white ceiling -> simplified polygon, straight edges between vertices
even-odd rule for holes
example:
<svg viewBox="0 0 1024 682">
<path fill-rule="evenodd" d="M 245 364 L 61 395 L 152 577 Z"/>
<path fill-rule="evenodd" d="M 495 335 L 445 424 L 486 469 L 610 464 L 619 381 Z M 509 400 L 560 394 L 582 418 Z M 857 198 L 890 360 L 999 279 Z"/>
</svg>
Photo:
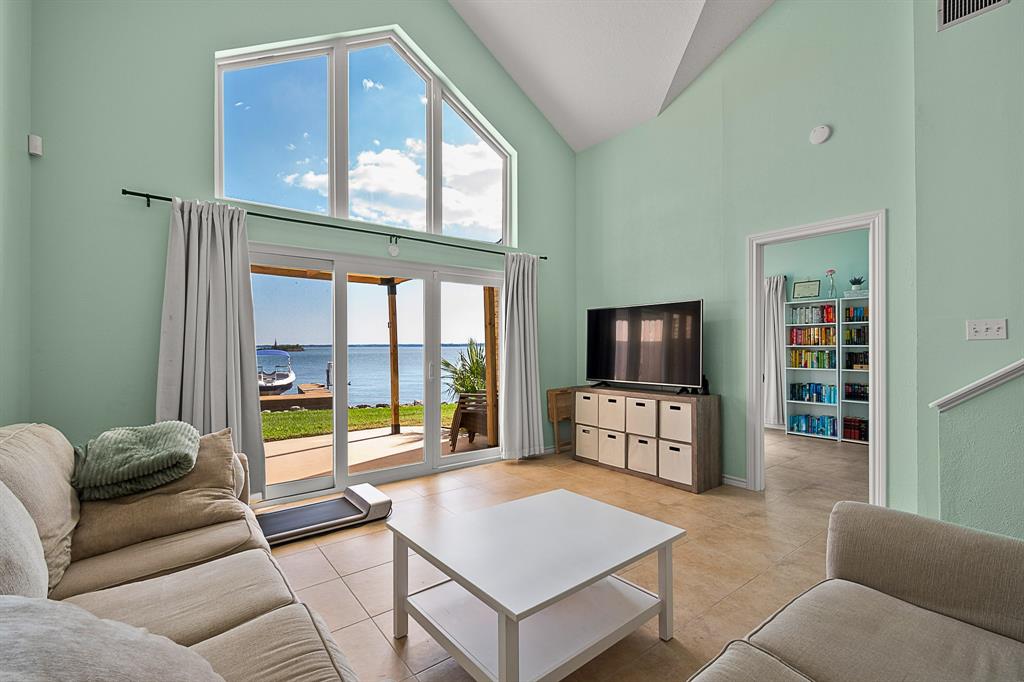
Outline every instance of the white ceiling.
<svg viewBox="0 0 1024 682">
<path fill-rule="evenodd" d="M 452 6 L 574 150 L 581 151 L 658 115 L 771 4 L 772 0 L 448 0 Z"/>
</svg>

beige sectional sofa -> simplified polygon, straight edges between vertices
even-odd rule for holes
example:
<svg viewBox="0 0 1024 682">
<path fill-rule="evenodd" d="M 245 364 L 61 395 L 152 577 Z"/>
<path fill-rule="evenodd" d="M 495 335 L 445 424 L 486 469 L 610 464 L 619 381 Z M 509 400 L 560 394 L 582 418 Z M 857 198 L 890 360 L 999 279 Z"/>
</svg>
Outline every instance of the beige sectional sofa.
<svg viewBox="0 0 1024 682">
<path fill-rule="evenodd" d="M 76 605 L 97 616 L 149 630 L 197 653 L 225 680 L 356 680 L 354 675 L 321 619 L 299 601 L 272 556 L 248 502 L 246 458 L 233 452 L 228 432 L 203 436 L 195 469 L 179 480 L 147 492 L 107 501 L 80 502 L 70 483 L 75 460 L 72 446 L 57 430 L 42 424 L 22 424 L 0 428 L 0 480 L 13 494 L 0 495 L 3 517 L 0 522 L 0 594 L 55 600 Z"/>
<path fill-rule="evenodd" d="M 742 640 L 733 642 L 715 659 L 690 679 L 694 682 L 757 680 L 764 682 L 858 682 L 868 680 L 937 681 L 988 680 L 1024 680 L 1024 541 L 977 531 L 913 515 L 853 502 L 840 502 L 832 511 L 828 532 L 826 580 L 797 597 Z"/>
</svg>

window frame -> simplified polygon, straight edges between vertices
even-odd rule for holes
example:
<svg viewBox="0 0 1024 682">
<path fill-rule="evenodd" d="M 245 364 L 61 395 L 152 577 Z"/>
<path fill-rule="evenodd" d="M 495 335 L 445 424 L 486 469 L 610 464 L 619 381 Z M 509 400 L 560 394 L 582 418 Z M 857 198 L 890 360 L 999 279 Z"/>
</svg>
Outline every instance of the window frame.
<svg viewBox="0 0 1024 682">
<path fill-rule="evenodd" d="M 384 30 L 314 41 L 285 47 L 232 52 L 231 56 L 215 57 L 215 126 L 214 153 L 215 197 L 219 199 L 317 215 L 324 215 L 309 211 L 226 196 L 224 190 L 224 120 L 223 81 L 225 72 L 324 55 L 328 58 L 328 216 L 356 223 L 476 243 L 493 243 L 503 246 L 513 246 L 512 213 L 512 170 L 515 153 L 490 130 L 490 125 L 474 114 L 465 99 L 446 84 L 444 77 L 434 69 L 427 66 L 394 30 Z M 349 212 L 348 115 L 349 109 L 348 56 L 350 52 L 388 44 L 425 82 L 428 102 L 425 108 L 426 140 L 424 175 L 427 189 L 425 233 L 414 229 L 364 221 L 351 217 Z M 442 116 L 443 103 L 447 103 L 502 159 L 502 214 L 501 239 L 498 243 L 443 234 Z"/>
</svg>

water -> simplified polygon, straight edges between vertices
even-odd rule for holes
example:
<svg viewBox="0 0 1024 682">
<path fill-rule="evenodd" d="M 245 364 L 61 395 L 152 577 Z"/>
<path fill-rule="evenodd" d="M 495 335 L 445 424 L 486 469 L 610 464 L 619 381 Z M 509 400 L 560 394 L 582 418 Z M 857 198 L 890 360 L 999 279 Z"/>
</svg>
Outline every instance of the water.
<svg viewBox="0 0 1024 682">
<path fill-rule="evenodd" d="M 389 347 L 385 345 L 355 345 L 349 347 L 349 405 L 390 403 L 390 372 Z M 399 345 L 399 395 L 401 404 L 424 400 L 423 375 L 423 358 L 424 350 L 422 345 Z M 331 346 L 306 346 L 304 351 L 290 353 L 292 366 L 296 376 L 296 385 L 303 383 L 326 383 L 325 369 L 331 356 Z M 461 352 L 465 352 L 466 345 L 442 345 L 441 356 L 455 362 Z M 450 399 L 445 393 L 442 379 L 442 396 L 446 401 Z M 292 394 L 297 393 L 297 387 L 286 392 Z"/>
</svg>

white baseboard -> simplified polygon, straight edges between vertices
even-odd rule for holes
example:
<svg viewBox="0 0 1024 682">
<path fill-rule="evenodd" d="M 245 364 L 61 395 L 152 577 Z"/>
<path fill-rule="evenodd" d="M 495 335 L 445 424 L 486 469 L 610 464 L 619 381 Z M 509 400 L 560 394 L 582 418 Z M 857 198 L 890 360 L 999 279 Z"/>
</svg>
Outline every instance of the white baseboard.
<svg viewBox="0 0 1024 682">
<path fill-rule="evenodd" d="M 746 479 L 725 475 L 722 475 L 722 482 L 724 485 L 728 485 L 742 488 L 747 489 L 747 483 Z"/>
</svg>

